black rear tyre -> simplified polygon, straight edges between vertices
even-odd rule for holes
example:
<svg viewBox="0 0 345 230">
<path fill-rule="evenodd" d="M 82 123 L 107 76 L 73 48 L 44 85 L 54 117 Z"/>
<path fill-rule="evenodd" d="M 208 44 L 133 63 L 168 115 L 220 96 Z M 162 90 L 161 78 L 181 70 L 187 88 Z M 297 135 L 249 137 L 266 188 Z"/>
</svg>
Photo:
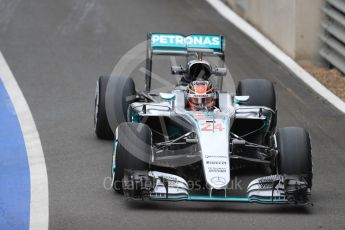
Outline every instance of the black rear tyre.
<svg viewBox="0 0 345 230">
<path fill-rule="evenodd" d="M 285 128 L 278 129 L 277 136 L 277 142 L 279 154 L 278 155 L 277 164 L 278 174 L 295 175 L 299 175 L 304 177 L 308 183 L 308 187 L 311 188 L 312 186 L 312 176 L 313 178 L 312 169 L 312 163 L 311 146 L 309 134 L 305 129 L 298 127 L 287 127 Z"/>
<path fill-rule="evenodd" d="M 273 110 L 276 110 L 276 99 L 274 87 L 271 81 L 263 79 L 244 79 L 246 80 L 241 80 L 238 85 L 236 92 L 237 95 L 242 96 L 248 96 L 250 97 L 248 102 L 243 103 L 244 105 L 255 106 L 264 106 L 269 108 Z"/>
<path fill-rule="evenodd" d="M 113 130 L 120 124 L 127 121 L 127 112 L 129 105 L 136 99 L 136 94 L 134 82 L 131 78 L 122 76 L 115 76 L 111 77 L 107 76 L 101 76 L 97 82 L 95 101 L 94 120 L 95 132 L 98 138 L 102 139 L 113 140 L 114 138 Z"/>
<path fill-rule="evenodd" d="M 124 122 L 119 125 L 117 129 L 117 134 L 114 151 L 115 157 L 112 159 L 116 161 L 112 170 L 114 183 L 113 186 L 114 190 L 119 193 L 123 193 L 122 186 L 122 180 L 124 176 L 124 172 L 126 169 L 141 170 L 149 170 L 149 164 L 152 153 L 152 136 L 151 129 L 147 125 L 140 123 L 134 123 Z"/>
<path fill-rule="evenodd" d="M 106 109 L 111 128 L 114 132 L 116 130 L 117 126 L 124 122 L 130 121 L 127 118 L 128 107 L 136 100 L 137 95 L 135 89 L 135 85 L 133 79 L 125 76 L 112 76 L 109 80 L 108 84 L 107 93 Z"/>
<path fill-rule="evenodd" d="M 269 137 L 274 133 L 276 126 L 277 121 L 276 102 L 276 97 L 274 87 L 271 81 L 263 79 L 246 79 L 240 81 L 237 87 L 236 94 L 239 96 L 249 96 L 249 100 L 245 102 L 241 102 L 241 105 L 248 106 L 262 106 L 267 107 L 276 112 L 272 114 L 270 124 L 270 128 L 269 126 L 267 130 L 266 129 L 267 133 L 262 132 L 247 136 L 246 139 L 252 142 L 260 144 L 269 144 Z M 257 125 L 250 124 L 257 121 L 247 121 L 241 127 L 239 131 L 241 132 L 248 133 L 261 126 L 262 124 Z"/>
<path fill-rule="evenodd" d="M 101 139 L 112 140 L 114 139 L 114 136 L 109 124 L 106 112 L 105 99 L 106 90 L 109 78 L 109 76 L 100 76 L 97 82 L 95 97 L 94 112 L 94 126 L 95 132 L 97 137 Z"/>
</svg>

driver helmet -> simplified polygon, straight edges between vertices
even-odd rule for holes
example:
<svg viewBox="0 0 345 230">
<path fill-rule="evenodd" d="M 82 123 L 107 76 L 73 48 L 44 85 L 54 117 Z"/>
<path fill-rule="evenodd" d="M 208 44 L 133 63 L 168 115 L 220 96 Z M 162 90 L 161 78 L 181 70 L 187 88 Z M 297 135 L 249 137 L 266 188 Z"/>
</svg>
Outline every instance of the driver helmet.
<svg viewBox="0 0 345 230">
<path fill-rule="evenodd" d="M 208 110 L 214 107 L 215 105 L 215 101 L 216 97 L 215 90 L 213 86 L 209 81 L 200 79 L 192 82 L 188 85 L 187 90 L 187 95 L 188 105 L 191 110 Z"/>
</svg>

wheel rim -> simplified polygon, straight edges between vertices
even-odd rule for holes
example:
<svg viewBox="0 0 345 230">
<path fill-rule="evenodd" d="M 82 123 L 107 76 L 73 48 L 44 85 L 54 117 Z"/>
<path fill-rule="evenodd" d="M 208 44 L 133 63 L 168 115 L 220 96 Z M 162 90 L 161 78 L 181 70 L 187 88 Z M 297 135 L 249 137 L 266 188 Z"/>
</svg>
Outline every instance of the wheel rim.
<svg viewBox="0 0 345 230">
<path fill-rule="evenodd" d="M 115 175 L 116 162 L 115 164 L 116 157 L 116 153 L 117 145 L 118 144 L 116 140 L 113 145 L 113 148 L 112 161 L 111 171 L 113 180 L 114 182 Z"/>
<path fill-rule="evenodd" d="M 94 111 L 94 130 L 96 130 L 96 129 L 98 118 L 97 119 L 98 115 L 99 99 L 99 81 L 97 81 L 95 93 Z"/>
</svg>

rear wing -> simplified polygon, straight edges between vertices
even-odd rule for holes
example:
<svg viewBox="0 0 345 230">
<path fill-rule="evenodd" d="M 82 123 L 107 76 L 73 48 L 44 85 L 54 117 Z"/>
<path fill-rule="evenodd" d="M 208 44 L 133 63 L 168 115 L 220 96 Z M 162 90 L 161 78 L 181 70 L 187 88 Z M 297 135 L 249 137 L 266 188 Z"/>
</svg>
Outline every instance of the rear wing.
<svg viewBox="0 0 345 230">
<path fill-rule="evenodd" d="M 204 55 L 209 55 L 220 56 L 224 61 L 225 40 L 222 35 L 198 34 L 185 35 L 181 34 L 155 33 L 147 33 L 147 45 L 146 68 L 146 79 L 145 88 L 148 93 L 151 87 L 152 56 L 155 55 L 183 55 L 187 56 L 192 53 L 201 53 Z"/>
<path fill-rule="evenodd" d="M 185 55 L 189 52 L 200 52 L 211 53 L 215 55 L 222 55 L 224 52 L 224 37 L 220 35 L 193 34 L 187 36 L 179 34 L 171 34 L 153 33 L 148 35 L 148 37 L 150 48 L 153 54 L 157 54 L 178 55 L 178 54 Z"/>
</svg>

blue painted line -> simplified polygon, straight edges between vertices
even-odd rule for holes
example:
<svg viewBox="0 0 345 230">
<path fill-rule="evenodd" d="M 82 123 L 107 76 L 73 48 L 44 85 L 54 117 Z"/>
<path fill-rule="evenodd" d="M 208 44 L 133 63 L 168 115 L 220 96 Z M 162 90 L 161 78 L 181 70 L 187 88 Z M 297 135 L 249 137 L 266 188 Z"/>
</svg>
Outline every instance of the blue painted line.
<svg viewBox="0 0 345 230">
<path fill-rule="evenodd" d="M 8 230 L 29 229 L 30 207 L 30 174 L 27 154 L 23 137 L 18 119 L 16 113 L 2 81 L 0 79 L 0 229 Z"/>
</svg>

